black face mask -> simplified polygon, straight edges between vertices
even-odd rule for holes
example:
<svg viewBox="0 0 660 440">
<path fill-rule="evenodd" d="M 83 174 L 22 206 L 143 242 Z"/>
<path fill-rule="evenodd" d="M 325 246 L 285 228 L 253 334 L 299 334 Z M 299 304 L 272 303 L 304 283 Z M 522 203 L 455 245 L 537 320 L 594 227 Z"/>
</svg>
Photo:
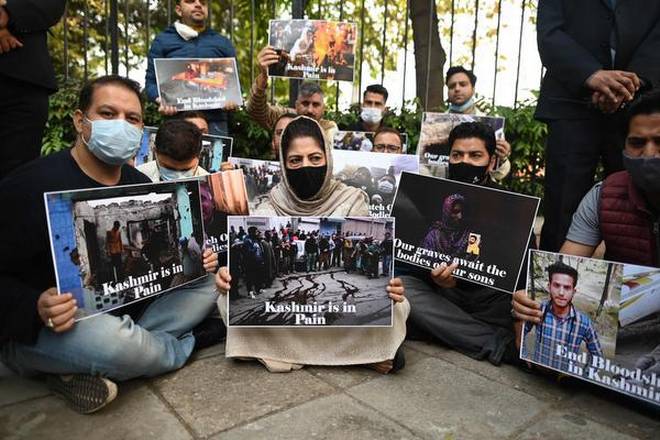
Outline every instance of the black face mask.
<svg viewBox="0 0 660 440">
<path fill-rule="evenodd" d="M 287 169 L 286 171 L 287 179 L 292 189 L 298 198 L 305 200 L 309 199 L 317 193 L 321 188 L 325 179 L 327 169 L 327 165 L 322 165 L 324 166 L 314 167 L 308 166 L 295 169 Z"/>
<path fill-rule="evenodd" d="M 634 157 L 628 156 L 624 151 L 623 156 L 623 161 L 624 167 L 628 172 L 637 188 L 645 192 L 652 194 L 660 193 L 660 158 Z"/>
<path fill-rule="evenodd" d="M 476 166 L 461 162 L 460 162 L 455 164 L 449 163 L 448 170 L 448 177 L 449 179 L 461 182 L 475 184 L 481 184 L 485 179 L 487 174 L 488 166 Z"/>
</svg>

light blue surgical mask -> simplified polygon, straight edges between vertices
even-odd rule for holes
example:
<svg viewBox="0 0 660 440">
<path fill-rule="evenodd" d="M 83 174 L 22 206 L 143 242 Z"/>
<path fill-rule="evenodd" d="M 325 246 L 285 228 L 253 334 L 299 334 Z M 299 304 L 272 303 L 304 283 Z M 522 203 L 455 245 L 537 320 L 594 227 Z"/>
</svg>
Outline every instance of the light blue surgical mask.
<svg viewBox="0 0 660 440">
<path fill-rule="evenodd" d="M 142 130 L 123 119 L 106 119 L 92 120 L 84 118 L 91 126 L 91 132 L 90 139 L 86 141 L 82 135 L 82 140 L 92 154 L 105 163 L 111 165 L 122 165 L 134 156 L 140 148 L 140 143 L 142 135 Z"/>
<path fill-rule="evenodd" d="M 197 166 L 190 169 L 181 171 L 179 170 L 174 170 L 164 167 L 157 162 L 159 172 L 161 181 L 172 181 L 182 179 L 190 178 L 195 176 L 197 170 Z"/>
</svg>

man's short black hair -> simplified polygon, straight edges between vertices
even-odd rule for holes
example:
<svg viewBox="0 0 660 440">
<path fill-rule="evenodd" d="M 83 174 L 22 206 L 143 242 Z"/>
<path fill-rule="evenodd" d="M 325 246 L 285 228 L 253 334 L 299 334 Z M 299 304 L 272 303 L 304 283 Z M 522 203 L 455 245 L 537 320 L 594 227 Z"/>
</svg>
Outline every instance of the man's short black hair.
<svg viewBox="0 0 660 440">
<path fill-rule="evenodd" d="M 374 138 L 373 136 L 374 142 L 378 135 L 385 133 L 389 133 L 397 135 L 399 139 L 401 145 L 403 148 L 403 139 L 400 132 L 397 130 L 391 127 L 381 126 L 374 134 Z"/>
<path fill-rule="evenodd" d="M 163 122 L 158 129 L 155 140 L 155 149 L 156 153 L 161 154 L 177 161 L 183 161 L 190 160 L 199 156 L 202 144 L 202 133 L 194 124 L 185 120 L 171 119 Z"/>
<path fill-rule="evenodd" d="M 562 274 L 570 275 L 573 279 L 573 288 L 575 288 L 577 284 L 578 280 L 578 273 L 576 269 L 562 262 L 559 261 L 552 264 L 546 268 L 547 272 L 548 272 L 549 282 L 553 281 L 552 280 L 552 276 L 557 273 Z"/>
<path fill-rule="evenodd" d="M 298 99 L 305 97 L 311 96 L 318 93 L 323 97 L 324 95 L 319 83 L 311 81 L 304 81 L 300 86 L 298 92 Z"/>
<path fill-rule="evenodd" d="M 368 92 L 381 95 L 384 97 L 384 101 L 386 102 L 388 98 L 388 93 L 387 89 L 383 86 L 379 84 L 374 84 L 367 86 L 363 94 L 363 98 L 365 97 L 367 92 Z"/>
<path fill-rule="evenodd" d="M 144 102 L 139 83 L 133 80 L 117 75 L 106 75 L 86 82 L 80 91 L 78 102 L 78 107 L 84 114 L 88 111 L 91 105 L 94 91 L 99 87 L 107 85 L 115 85 L 123 87 L 132 92 L 138 97 L 142 111 L 144 108 Z"/>
<path fill-rule="evenodd" d="M 626 114 L 624 131 L 626 135 L 628 134 L 631 120 L 636 116 L 641 115 L 648 115 L 658 113 L 660 113 L 660 89 L 654 89 L 640 96 L 630 105 Z"/>
<path fill-rule="evenodd" d="M 177 112 L 171 119 L 187 120 L 188 119 L 202 119 L 206 121 L 207 121 L 206 115 L 201 111 L 197 110 L 187 110 L 189 111 L 185 111 Z"/>
<path fill-rule="evenodd" d="M 459 73 L 463 73 L 468 76 L 470 82 L 473 88 L 475 87 L 477 78 L 475 74 L 470 70 L 465 69 L 463 66 L 453 66 L 448 69 L 445 79 L 445 84 L 447 84 L 450 78 L 455 74 Z"/>
<path fill-rule="evenodd" d="M 487 151 L 490 157 L 494 154 L 496 149 L 496 140 L 494 130 L 487 124 L 480 122 L 464 122 L 454 127 L 450 132 L 448 141 L 450 151 L 455 141 L 459 139 L 476 138 L 483 140 Z"/>
</svg>

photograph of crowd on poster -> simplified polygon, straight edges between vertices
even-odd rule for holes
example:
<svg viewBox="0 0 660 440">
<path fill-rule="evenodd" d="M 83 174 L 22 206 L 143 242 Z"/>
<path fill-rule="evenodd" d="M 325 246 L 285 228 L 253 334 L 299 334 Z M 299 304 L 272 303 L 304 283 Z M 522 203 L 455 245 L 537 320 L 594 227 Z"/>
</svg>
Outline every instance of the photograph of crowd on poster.
<svg viewBox="0 0 660 440">
<path fill-rule="evenodd" d="M 72 293 L 77 301 L 78 310 L 76 318 L 81 319 L 124 306 L 161 293 L 204 276 L 202 257 L 204 231 L 202 221 L 198 180 L 184 181 L 102 188 L 98 189 L 48 193 L 44 195 L 46 205 L 50 238 L 58 291 Z"/>
<path fill-rule="evenodd" d="M 449 149 L 448 140 L 450 132 L 455 126 L 465 122 L 482 122 L 491 126 L 495 132 L 496 138 L 499 139 L 504 137 L 504 131 L 505 119 L 500 117 L 494 117 L 470 115 L 450 113 L 442 113 L 424 112 L 422 116 L 422 122 L 419 140 L 417 148 L 417 152 L 420 162 L 420 173 L 437 177 L 447 177 L 447 168 L 449 160 Z"/>
<path fill-rule="evenodd" d="M 526 360 L 626 394 L 630 396 L 660 405 L 660 342 L 657 337 L 660 326 L 660 269 L 612 262 L 604 260 L 531 250 L 528 265 L 527 293 L 542 305 L 543 317 L 538 325 L 527 321 L 522 330 L 521 358 Z"/>
<path fill-rule="evenodd" d="M 292 20 L 271 20 L 269 26 L 269 45 L 275 49 L 281 60 L 269 68 L 269 76 L 277 77 L 345 81 L 352 82 L 354 78 L 355 52 L 357 37 L 357 27 L 356 23 L 319 20 L 296 19 Z"/>
<path fill-rule="evenodd" d="M 402 172 L 417 173 L 419 168 L 418 159 L 416 155 L 396 154 L 383 154 L 358 151 L 334 150 L 333 155 L 333 163 L 334 177 L 347 185 L 359 188 L 365 191 L 369 197 L 369 214 L 373 217 L 385 217 L 390 215 L 392 204 Z"/>
<path fill-rule="evenodd" d="M 223 109 L 229 102 L 241 107 L 243 103 L 235 58 L 200 59 L 182 58 L 155 58 L 154 62 L 158 92 L 162 105 L 175 106 L 178 111 L 215 109 Z"/>
<path fill-rule="evenodd" d="M 392 151 L 385 145 L 380 145 L 374 148 L 374 132 L 348 131 L 335 131 L 333 141 L 333 149 L 372 152 L 388 153 L 403 154 L 407 152 L 408 137 L 406 133 L 400 133 L 401 139 L 402 140 L 401 147 L 396 149 L 396 151 Z"/>
<path fill-rule="evenodd" d="M 460 278 L 507 292 L 515 291 L 529 244 L 536 214 L 540 200 L 534 197 L 486 187 L 404 172 L 401 176 L 391 215 L 397 219 L 397 236 L 395 242 L 395 258 L 402 263 L 410 264 L 431 270 L 441 264 L 459 263 L 452 275 Z"/>
<path fill-rule="evenodd" d="M 229 266 L 232 277 L 231 289 L 227 298 L 229 326 L 258 327 L 349 326 L 378 327 L 392 325 L 392 303 L 385 290 L 391 277 L 394 228 L 394 218 L 351 217 L 260 217 L 228 216 L 230 243 Z"/>
<path fill-rule="evenodd" d="M 249 211 L 254 212 L 267 200 L 270 190 L 281 181 L 280 162 L 232 157 L 228 161 L 243 171 L 246 187 L 248 197 Z"/>
<path fill-rule="evenodd" d="M 227 228 L 227 215 L 249 215 L 247 195 L 243 171 L 238 169 L 211 174 L 200 179 L 200 194 L 205 233 L 205 243 L 206 247 L 217 253 L 219 260 L 219 266 L 227 266 L 228 241 Z"/>
</svg>

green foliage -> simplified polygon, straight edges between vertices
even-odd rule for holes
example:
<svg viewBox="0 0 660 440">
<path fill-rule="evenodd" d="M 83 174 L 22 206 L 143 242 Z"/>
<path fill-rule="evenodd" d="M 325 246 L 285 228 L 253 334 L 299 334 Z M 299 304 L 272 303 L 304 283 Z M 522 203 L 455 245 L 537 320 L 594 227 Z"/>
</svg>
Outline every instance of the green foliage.
<svg viewBox="0 0 660 440">
<path fill-rule="evenodd" d="M 64 81 L 63 78 L 60 82 L 61 86 L 58 92 L 50 96 L 48 119 L 42 143 L 42 156 L 65 149 L 71 146 L 75 140 L 76 134 L 71 118 L 73 111 L 77 106 L 78 92 L 82 84 L 80 81 L 72 80 Z"/>
</svg>

